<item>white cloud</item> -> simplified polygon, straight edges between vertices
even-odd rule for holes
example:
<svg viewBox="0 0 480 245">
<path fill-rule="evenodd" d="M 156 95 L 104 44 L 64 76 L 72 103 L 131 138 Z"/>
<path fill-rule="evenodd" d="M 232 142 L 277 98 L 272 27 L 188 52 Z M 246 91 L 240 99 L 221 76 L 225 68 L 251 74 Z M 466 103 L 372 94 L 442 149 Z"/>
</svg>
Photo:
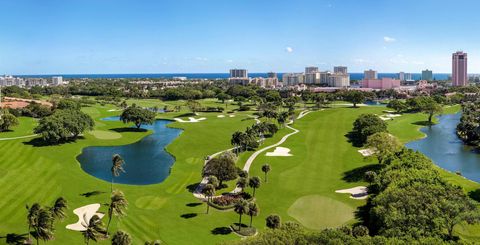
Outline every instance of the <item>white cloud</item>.
<svg viewBox="0 0 480 245">
<path fill-rule="evenodd" d="M 369 61 L 362 58 L 356 58 L 352 60 L 354 61 L 352 62 L 357 63 L 363 64 L 366 63 L 371 63 Z"/>
<path fill-rule="evenodd" d="M 227 63 L 233 63 L 233 60 L 231 59 L 226 60 Z"/>
<path fill-rule="evenodd" d="M 208 58 L 202 57 L 196 57 L 195 60 L 202 61 L 208 61 Z"/>
<path fill-rule="evenodd" d="M 397 41 L 396 40 L 396 39 L 392 37 L 385 36 L 383 37 L 384 41 L 385 42 L 389 43 Z"/>
<path fill-rule="evenodd" d="M 285 48 L 285 50 L 286 52 L 291 53 L 293 52 L 293 48 L 288 46 Z"/>
</svg>

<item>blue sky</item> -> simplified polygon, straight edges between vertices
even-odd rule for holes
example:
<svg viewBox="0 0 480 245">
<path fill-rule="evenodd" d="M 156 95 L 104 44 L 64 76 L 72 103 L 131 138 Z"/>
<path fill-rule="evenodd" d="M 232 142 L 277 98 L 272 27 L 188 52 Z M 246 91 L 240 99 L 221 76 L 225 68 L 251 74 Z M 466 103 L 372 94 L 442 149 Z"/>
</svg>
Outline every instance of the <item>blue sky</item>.
<svg viewBox="0 0 480 245">
<path fill-rule="evenodd" d="M 246 68 L 251 72 L 277 71 L 281 72 L 302 71 L 305 66 L 314 65 L 326 70 L 336 65 L 346 65 L 352 73 L 371 68 L 383 72 L 419 72 L 426 67 L 440 74 L 451 72 L 451 53 L 457 50 L 463 50 L 469 54 L 469 72 L 480 72 L 480 20 L 478 16 L 480 1 L 401 0 L 342 0 L 292 0 L 288 1 L 278 0 L 129 0 L 22 0 L 8 1 L 0 1 L 0 74 L 71 74 L 94 73 L 166 73 L 227 72 L 231 67 Z"/>
</svg>

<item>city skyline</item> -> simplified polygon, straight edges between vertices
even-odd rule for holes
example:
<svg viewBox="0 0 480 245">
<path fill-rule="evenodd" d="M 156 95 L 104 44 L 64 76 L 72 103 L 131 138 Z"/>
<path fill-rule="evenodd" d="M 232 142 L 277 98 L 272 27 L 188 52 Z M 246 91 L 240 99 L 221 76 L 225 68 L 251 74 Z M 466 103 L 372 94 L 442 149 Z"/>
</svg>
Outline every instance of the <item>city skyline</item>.
<svg viewBox="0 0 480 245">
<path fill-rule="evenodd" d="M 464 1 L 462 19 L 446 18 L 451 10 L 458 8 L 457 3 L 446 1 L 403 1 L 399 3 L 392 1 L 289 1 L 220 1 L 199 2 L 177 1 L 145 1 L 141 3 L 130 1 L 84 1 L 80 3 L 50 0 L 41 4 L 31 0 L 0 3 L 1 9 L 7 9 L 0 18 L 4 28 L 0 40 L 0 74 L 100 74 L 135 73 L 223 73 L 234 67 L 247 68 L 251 73 L 272 71 L 283 72 L 299 72 L 308 66 L 318 66 L 320 70 L 327 70 L 334 66 L 348 66 L 351 73 L 372 69 L 384 73 L 419 73 L 426 68 L 437 73 L 451 73 L 451 53 L 461 50 L 469 53 L 469 71 L 480 74 L 480 35 L 472 32 L 479 22 L 474 15 L 480 4 L 474 1 Z M 409 14 L 416 18 L 400 17 L 391 14 L 404 8 L 409 8 Z"/>
</svg>

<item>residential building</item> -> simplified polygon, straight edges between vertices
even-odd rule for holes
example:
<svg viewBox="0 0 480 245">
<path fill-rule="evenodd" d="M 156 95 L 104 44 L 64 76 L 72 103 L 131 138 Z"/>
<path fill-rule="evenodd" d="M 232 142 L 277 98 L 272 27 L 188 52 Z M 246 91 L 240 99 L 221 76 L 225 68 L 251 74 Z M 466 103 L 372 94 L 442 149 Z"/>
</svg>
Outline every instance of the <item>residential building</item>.
<svg viewBox="0 0 480 245">
<path fill-rule="evenodd" d="M 334 69 L 334 73 L 343 74 L 348 74 L 347 67 L 345 66 L 335 66 Z"/>
<path fill-rule="evenodd" d="M 22 78 L 10 76 L 2 76 L 4 77 L 0 77 L 0 86 L 15 86 L 24 87 L 25 85 L 25 80 Z"/>
<path fill-rule="evenodd" d="M 54 76 L 56 77 L 52 77 L 52 83 L 54 86 L 63 85 L 63 77 L 59 76 Z"/>
<path fill-rule="evenodd" d="M 274 88 L 278 86 L 278 78 L 271 78 L 269 77 L 265 78 L 261 77 L 258 77 L 251 79 L 250 83 L 252 83 L 263 88 Z"/>
<path fill-rule="evenodd" d="M 48 82 L 47 79 L 43 78 L 26 78 L 25 82 L 25 86 L 28 87 L 32 87 L 37 86 L 41 87 L 48 86 Z"/>
<path fill-rule="evenodd" d="M 337 73 L 333 73 L 328 76 L 328 86 L 333 87 L 349 87 L 350 85 L 350 75 L 348 74 Z"/>
<path fill-rule="evenodd" d="M 377 71 L 370 69 L 369 70 L 365 70 L 364 73 L 364 79 L 378 79 L 378 75 Z"/>
<path fill-rule="evenodd" d="M 315 73 L 319 71 L 318 67 L 314 67 L 313 66 L 309 67 L 306 67 L 305 70 L 305 74 Z"/>
<path fill-rule="evenodd" d="M 457 52 L 452 54 L 452 85 L 455 86 L 466 86 L 468 81 L 467 70 L 467 53 L 465 53 L 461 51 L 457 51 Z"/>
<path fill-rule="evenodd" d="M 248 76 L 248 71 L 245 69 L 231 69 L 230 71 L 230 75 L 229 82 L 233 84 L 235 84 L 246 85 L 250 83 L 250 80 Z"/>
<path fill-rule="evenodd" d="M 320 72 L 319 75 L 320 76 L 319 80 L 319 84 L 322 85 L 328 85 L 329 81 L 329 76 L 330 78 L 331 73 L 327 71 L 323 72 Z"/>
<path fill-rule="evenodd" d="M 380 90 L 384 90 L 398 88 L 400 87 L 400 81 L 399 79 L 387 78 L 382 78 L 380 79 L 363 79 L 361 82 L 361 87 L 364 88 L 368 88 Z"/>
<path fill-rule="evenodd" d="M 316 72 L 314 73 L 306 73 L 305 76 L 305 84 L 311 85 L 314 84 L 319 84 L 320 82 L 320 72 Z"/>
<path fill-rule="evenodd" d="M 304 82 L 304 74 L 302 73 L 285 73 L 284 75 L 283 73 L 282 81 L 285 86 L 291 86 L 301 84 L 305 83 Z"/>
<path fill-rule="evenodd" d="M 425 69 L 427 70 L 422 70 L 421 77 L 422 80 L 431 81 L 433 80 L 433 72 L 431 70 Z"/>
</svg>

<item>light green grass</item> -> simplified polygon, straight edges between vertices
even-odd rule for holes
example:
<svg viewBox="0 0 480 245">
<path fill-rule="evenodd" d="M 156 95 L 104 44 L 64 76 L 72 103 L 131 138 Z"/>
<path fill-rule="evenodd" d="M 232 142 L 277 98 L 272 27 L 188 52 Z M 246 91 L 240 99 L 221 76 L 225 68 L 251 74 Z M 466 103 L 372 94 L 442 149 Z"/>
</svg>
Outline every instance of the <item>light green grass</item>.
<svg viewBox="0 0 480 245">
<path fill-rule="evenodd" d="M 321 230 L 321 229 L 338 227 L 346 223 L 354 218 L 354 208 L 341 202 L 328 197 L 317 195 L 309 195 L 297 199 L 288 210 L 289 215 L 294 218 L 307 228 L 317 230 Z"/>
<path fill-rule="evenodd" d="M 115 184 L 115 188 L 122 189 L 130 204 L 125 218 L 112 221 L 111 230 L 121 229 L 131 234 L 135 244 L 141 244 L 145 241 L 159 239 L 168 244 L 211 244 L 240 239 L 235 234 L 223 235 L 213 234 L 216 229 L 228 227 L 239 218 L 234 212 L 210 209 L 210 214 L 205 214 L 206 206 L 193 197 L 189 189 L 201 180 L 201 171 L 205 156 L 231 147 L 230 138 L 234 131 L 243 130 L 255 122 L 248 117 L 252 112 L 237 112 L 234 118 L 218 118 L 219 113 L 200 113 L 199 117 L 208 118 L 198 123 L 182 123 L 174 122 L 168 125 L 184 129 L 183 133 L 166 148 L 176 159 L 171 174 L 163 183 L 143 186 Z M 346 172 L 371 164 L 374 160 L 364 160 L 344 135 L 351 130 L 353 121 L 362 113 L 381 113 L 383 107 L 363 107 L 358 109 L 348 108 L 337 108 L 314 112 L 295 122 L 293 126 L 302 131 L 290 137 L 282 146 L 291 149 L 292 157 L 266 157 L 263 153 L 251 166 L 251 176 L 264 176 L 260 169 L 262 164 L 269 163 L 272 167 L 268 183 L 263 183 L 256 196 L 260 209 L 260 215 L 253 220 L 254 226 L 261 231 L 265 229 L 265 217 L 272 213 L 279 213 L 284 221 L 297 219 L 289 215 L 289 210 L 296 201 L 307 196 L 320 196 L 323 201 L 317 200 L 313 202 L 322 205 L 306 205 L 311 202 L 301 202 L 310 209 L 338 203 L 335 212 L 318 213 L 323 216 L 310 227 L 326 227 L 339 220 L 339 224 L 356 222 L 352 210 L 365 204 L 365 200 L 354 200 L 343 194 L 336 194 L 335 190 L 367 184 L 359 180 L 345 179 Z M 88 133 L 76 142 L 56 146 L 36 147 L 28 143 L 30 139 L 7 141 L 0 142 L 0 194 L 3 198 L 0 204 L 0 235 L 11 232 L 26 233 L 26 214 L 25 205 L 36 201 L 48 206 L 59 196 L 64 196 L 69 202 L 68 218 L 56 227 L 55 239 L 48 244 L 83 244 L 81 233 L 64 229 L 66 224 L 77 222 L 72 209 L 88 204 L 107 202 L 110 183 L 98 179 L 82 171 L 75 157 L 87 146 L 123 145 L 135 142 L 152 132 L 123 132 L 120 139 L 99 139 Z M 423 136 L 412 122 L 426 119 L 425 114 L 409 114 L 388 123 L 390 131 L 405 142 Z M 108 112 L 115 107 L 98 105 L 82 109 L 96 119 L 95 131 L 108 132 L 115 128 L 126 127 L 122 122 L 99 121 L 104 117 L 117 115 L 121 112 Z M 35 124 L 27 119 L 21 119 L 26 121 L 9 134 L 30 134 Z M 472 189 L 478 188 L 478 184 L 466 180 L 447 172 L 443 172 L 448 178 Z M 272 144 L 291 131 L 282 128 L 274 137 L 266 140 L 262 147 Z M 105 193 L 87 198 L 79 194 L 93 191 L 104 191 Z M 251 152 L 240 154 L 238 166 L 242 167 Z M 136 104 L 142 102 L 145 106 L 163 102 L 157 100 L 135 100 Z M 178 113 L 157 114 L 159 118 L 174 118 Z M 110 244 L 107 239 L 98 244 Z M 470 233 L 467 226 L 465 238 Z M 106 213 L 106 208 L 102 206 L 101 211 Z M 217 103 L 213 101 L 203 103 Z"/>
</svg>

